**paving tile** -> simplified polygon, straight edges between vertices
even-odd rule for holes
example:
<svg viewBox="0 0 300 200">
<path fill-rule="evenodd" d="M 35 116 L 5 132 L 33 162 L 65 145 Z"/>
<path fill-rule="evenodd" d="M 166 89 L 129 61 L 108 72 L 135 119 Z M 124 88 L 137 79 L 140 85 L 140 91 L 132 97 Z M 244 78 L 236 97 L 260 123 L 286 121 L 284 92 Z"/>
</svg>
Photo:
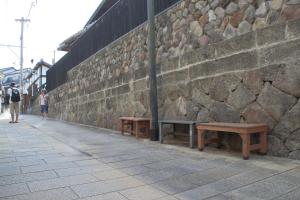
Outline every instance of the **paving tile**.
<svg viewBox="0 0 300 200">
<path fill-rule="evenodd" d="M 204 200 L 229 200 L 229 198 L 223 195 L 218 195 L 211 197 Z"/>
<path fill-rule="evenodd" d="M 19 167 L 3 166 L 5 167 L 0 167 L 0 177 L 2 176 L 11 175 L 20 174 L 20 170 Z"/>
<path fill-rule="evenodd" d="M 75 167 L 63 169 L 57 169 L 55 170 L 58 175 L 61 176 L 69 176 L 82 174 L 86 174 L 96 172 L 100 172 L 104 171 L 113 170 L 113 168 L 103 164 L 98 165 L 87 166 L 79 167 Z"/>
<path fill-rule="evenodd" d="M 129 175 L 125 173 L 118 170 L 108 170 L 106 171 L 94 172 L 93 175 L 94 176 L 98 178 L 100 180 L 107 180 L 119 178 L 125 177 L 129 176 Z"/>
<path fill-rule="evenodd" d="M 112 193 L 102 195 L 92 196 L 94 197 L 89 197 L 81 199 L 82 200 L 129 200 L 122 195 L 116 192 L 114 192 Z"/>
<path fill-rule="evenodd" d="M 289 171 L 289 172 L 286 173 L 289 174 L 293 176 L 300 177 L 300 167 L 298 167 L 294 169 Z"/>
<path fill-rule="evenodd" d="M 179 193 L 196 188 L 198 185 L 193 184 L 186 179 L 182 177 L 177 177 L 169 179 L 168 179 L 164 181 L 158 182 L 152 185 L 154 187 L 169 194 L 175 194 Z"/>
<path fill-rule="evenodd" d="M 12 196 L 16 195 L 21 194 L 29 193 L 29 190 L 27 186 L 25 186 L 27 185 L 22 183 L 20 184 L 14 184 L 10 185 L 0 186 L 0 197 L 5 197 Z"/>
<path fill-rule="evenodd" d="M 4 158 L 0 158 L 0 164 L 3 163 L 15 162 L 16 160 L 16 158 L 14 157 L 8 157 Z"/>
<path fill-rule="evenodd" d="M 18 161 L 14 162 L 0 163 L 0 167 L 20 167 L 31 166 L 35 165 L 46 164 L 44 163 L 46 162 L 41 159 L 37 159 L 35 160 L 30 160 Z"/>
<path fill-rule="evenodd" d="M 139 166 L 134 166 L 126 168 L 121 169 L 121 171 L 122 171 L 127 174 L 130 175 L 137 175 L 145 173 L 152 171 L 156 171 L 154 170 L 149 168 L 141 165 L 137 165 Z"/>
<path fill-rule="evenodd" d="M 258 182 L 252 184 L 238 189 L 228 193 L 226 196 L 229 196 L 233 198 L 237 198 L 241 196 L 252 198 L 263 199 L 270 199 L 278 197 L 291 191 L 299 187 L 294 183 L 293 182 L 286 179 L 279 179 L 279 177 L 273 176 L 273 177 L 266 179 L 262 181 Z"/>
<path fill-rule="evenodd" d="M 90 159 L 86 160 L 76 161 L 75 162 L 73 162 L 79 166 L 83 166 L 96 165 L 103 164 L 103 163 L 95 159 Z"/>
<path fill-rule="evenodd" d="M 168 168 L 161 170 L 156 171 L 152 171 L 134 176 L 135 177 L 140 180 L 148 184 L 151 184 L 156 182 L 165 180 L 173 177 L 187 175 L 185 174 L 190 174 L 194 171 L 192 171 L 179 167 L 171 167 L 173 168 Z"/>
<path fill-rule="evenodd" d="M 43 190 L 47 190 L 51 189 L 60 188 L 73 185 L 77 185 L 86 183 L 93 182 L 97 181 L 98 180 L 94 177 L 90 175 L 76 175 L 78 176 L 73 176 L 63 177 L 45 180 L 40 181 L 36 181 L 28 183 L 28 185 L 31 191 L 34 192 Z"/>
<path fill-rule="evenodd" d="M 166 196 L 158 199 L 156 200 L 179 200 L 173 196 Z"/>
<path fill-rule="evenodd" d="M 118 162 L 122 161 L 129 160 L 129 159 L 123 157 L 123 155 L 121 156 L 108 157 L 100 158 L 97 159 L 104 163 L 109 163 Z"/>
<path fill-rule="evenodd" d="M 87 156 L 59 156 L 60 157 L 53 155 L 55 156 L 52 156 L 44 157 L 45 162 L 50 164 L 53 163 L 60 163 L 67 162 L 76 161 L 87 160 L 91 158 Z"/>
<path fill-rule="evenodd" d="M 198 200 L 199 199 L 204 199 L 218 195 L 222 193 L 230 191 L 238 187 L 239 184 L 232 182 L 228 180 L 224 179 L 219 181 L 202 186 L 176 195 L 179 199 L 191 199 L 193 198 Z"/>
<path fill-rule="evenodd" d="M 279 197 L 274 199 L 275 200 L 299 200 L 300 198 L 300 188 L 298 188 L 290 192 Z"/>
<path fill-rule="evenodd" d="M 125 190 L 118 192 L 120 193 L 126 197 L 127 199 L 132 200 L 142 200 L 140 199 L 147 200 L 152 200 L 156 199 L 161 198 L 168 195 L 168 194 L 161 191 L 150 186 L 140 186 L 142 187 L 138 187 Z"/>
<path fill-rule="evenodd" d="M 144 183 L 134 178 L 130 177 L 124 177 L 126 178 L 122 178 L 114 180 L 103 181 L 92 183 L 74 186 L 70 187 L 75 191 L 78 196 L 82 197 L 86 197 L 113 192 L 130 188 L 136 187 L 140 186 L 145 184 Z"/>
<path fill-rule="evenodd" d="M 140 165 L 145 165 L 151 163 L 152 163 L 155 161 L 151 159 L 140 158 L 138 159 L 128 160 L 117 162 L 112 163 L 108 163 L 108 165 L 112 167 L 117 169 L 126 168 L 133 166 Z"/>
<path fill-rule="evenodd" d="M 228 178 L 226 179 L 229 180 L 233 182 L 239 183 L 241 185 L 239 186 L 245 185 L 259 181 L 275 175 L 276 174 L 280 172 L 274 170 L 262 168 L 259 168 L 252 171 L 246 171 L 248 172 L 238 174 Z"/>
<path fill-rule="evenodd" d="M 19 195 L 11 197 L 5 198 L 5 200 L 71 200 L 78 199 L 78 196 L 69 188 L 59 188 L 61 189 L 56 189 L 38 192 L 30 193 L 22 195 Z"/>
<path fill-rule="evenodd" d="M 185 180 L 187 182 L 200 186 L 205 185 L 210 183 L 215 182 L 218 180 L 212 176 L 206 175 L 205 173 L 201 172 L 196 172 L 198 173 L 194 173 L 182 176 L 181 179 Z"/>
<path fill-rule="evenodd" d="M 48 179 L 57 178 L 57 176 L 55 172 L 53 171 L 44 171 L 42 172 L 37 172 L 33 173 L 21 174 L 9 176 L 4 176 L 0 177 L 0 185 L 5 185 L 17 183 L 21 183 L 34 181 Z"/>
<path fill-rule="evenodd" d="M 36 172 L 41 171 L 45 171 L 49 170 L 60 169 L 76 167 L 76 165 L 72 162 L 67 162 L 65 163 L 60 163 L 44 164 L 31 166 L 21 167 L 21 171 L 24 173 Z"/>
</svg>

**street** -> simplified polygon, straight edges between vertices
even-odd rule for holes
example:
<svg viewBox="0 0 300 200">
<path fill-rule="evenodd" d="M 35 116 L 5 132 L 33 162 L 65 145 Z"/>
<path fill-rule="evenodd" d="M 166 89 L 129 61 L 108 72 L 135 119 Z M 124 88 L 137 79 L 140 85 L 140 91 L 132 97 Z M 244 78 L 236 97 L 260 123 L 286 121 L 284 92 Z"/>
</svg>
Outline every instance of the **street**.
<svg viewBox="0 0 300 200">
<path fill-rule="evenodd" d="M 244 161 L 239 153 L 230 153 L 209 148 L 204 152 L 200 152 L 196 149 L 192 149 L 153 142 L 146 140 L 137 140 L 133 137 L 123 136 L 119 132 L 72 124 L 49 119 L 43 121 L 40 117 L 28 115 L 21 115 L 20 124 L 9 124 L 8 114 L 2 114 L 0 118 L 0 199 L 19 200 L 66 200 L 70 199 L 99 200 L 150 200 L 154 199 L 169 200 L 196 200 L 201 199 L 214 200 L 237 199 L 254 199 L 299 200 L 300 194 L 300 161 L 251 154 L 250 160 Z"/>
</svg>

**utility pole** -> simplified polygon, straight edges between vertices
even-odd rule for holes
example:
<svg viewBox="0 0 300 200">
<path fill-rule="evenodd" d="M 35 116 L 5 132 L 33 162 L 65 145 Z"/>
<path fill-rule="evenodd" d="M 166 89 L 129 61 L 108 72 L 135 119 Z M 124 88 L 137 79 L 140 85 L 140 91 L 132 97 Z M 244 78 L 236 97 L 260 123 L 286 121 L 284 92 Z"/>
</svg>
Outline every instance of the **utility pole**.
<svg viewBox="0 0 300 200">
<path fill-rule="evenodd" d="M 24 19 L 24 17 L 20 18 L 22 19 L 17 19 L 14 21 L 21 22 L 21 29 L 20 44 L 21 44 L 20 47 L 20 92 L 22 96 L 23 93 L 23 37 L 24 27 L 24 23 L 30 22 L 30 20 L 28 19 Z"/>
<path fill-rule="evenodd" d="M 156 59 L 155 38 L 155 15 L 154 4 L 154 0 L 147 0 L 148 26 L 148 47 L 149 69 L 150 91 L 149 93 L 150 97 L 150 106 L 152 118 L 151 123 L 151 140 L 153 141 L 157 141 L 158 139 L 158 113 L 157 94 L 157 90 L 156 69 Z"/>
<path fill-rule="evenodd" d="M 30 20 L 28 19 L 24 19 L 24 17 L 20 18 L 22 19 L 16 19 L 17 22 L 21 22 L 21 29 L 20 44 L 21 42 L 20 49 L 20 92 L 22 99 L 23 93 L 23 37 L 24 27 L 24 23 L 30 22 Z M 21 113 L 23 110 L 23 105 L 21 102 Z"/>
</svg>

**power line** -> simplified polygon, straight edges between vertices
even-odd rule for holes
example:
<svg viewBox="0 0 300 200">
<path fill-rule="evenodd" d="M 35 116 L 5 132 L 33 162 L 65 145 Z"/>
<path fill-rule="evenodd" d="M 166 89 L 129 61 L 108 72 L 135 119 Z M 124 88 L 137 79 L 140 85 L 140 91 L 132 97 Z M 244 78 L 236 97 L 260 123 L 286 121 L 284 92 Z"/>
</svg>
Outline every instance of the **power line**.
<svg viewBox="0 0 300 200">
<path fill-rule="evenodd" d="M 32 8 L 36 6 L 37 4 L 37 0 L 36 1 L 31 3 L 31 7 L 30 8 L 27 16 L 26 19 L 28 19 L 31 13 Z"/>
<path fill-rule="evenodd" d="M 20 48 L 20 46 L 14 45 L 4 44 L 0 44 L 0 47 L 7 47 L 12 48 L 10 47 L 15 48 Z"/>
</svg>

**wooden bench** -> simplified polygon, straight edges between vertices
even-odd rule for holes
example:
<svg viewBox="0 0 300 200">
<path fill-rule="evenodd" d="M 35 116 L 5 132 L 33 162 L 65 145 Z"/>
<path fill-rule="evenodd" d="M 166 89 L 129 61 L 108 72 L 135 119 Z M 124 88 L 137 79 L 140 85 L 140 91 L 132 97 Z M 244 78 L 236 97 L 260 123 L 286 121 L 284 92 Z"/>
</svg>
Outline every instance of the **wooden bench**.
<svg viewBox="0 0 300 200">
<path fill-rule="evenodd" d="M 164 138 L 163 127 L 164 124 L 172 124 L 173 126 L 173 132 L 175 135 L 175 125 L 178 124 L 188 125 L 189 127 L 189 144 L 191 148 L 194 148 L 195 144 L 195 129 L 196 121 L 188 121 L 170 120 L 159 120 L 159 137 L 160 143 L 163 143 Z"/>
<path fill-rule="evenodd" d="M 268 126 L 265 124 L 252 124 L 232 123 L 201 123 L 197 125 L 198 141 L 198 148 L 201 152 L 202 151 L 204 150 L 205 142 L 205 132 L 206 130 L 211 131 L 216 131 L 236 133 L 239 134 L 242 140 L 242 151 L 243 157 L 246 161 L 249 157 L 250 153 L 250 151 L 254 150 L 258 150 L 262 154 L 266 154 L 267 152 L 267 136 Z M 251 144 L 250 141 L 251 135 L 257 133 L 255 134 L 259 134 L 259 143 L 257 144 Z M 216 142 L 220 143 L 219 137 Z"/>
<path fill-rule="evenodd" d="M 149 138 L 150 136 L 150 121 L 152 121 L 148 118 L 129 117 L 123 117 L 119 118 L 121 122 L 121 132 L 123 136 L 124 134 L 125 133 L 123 132 L 128 131 L 128 126 L 130 126 L 129 133 L 135 135 L 137 139 L 138 138 L 140 137 Z M 144 132 L 141 131 L 141 129 L 144 129 Z"/>
</svg>

